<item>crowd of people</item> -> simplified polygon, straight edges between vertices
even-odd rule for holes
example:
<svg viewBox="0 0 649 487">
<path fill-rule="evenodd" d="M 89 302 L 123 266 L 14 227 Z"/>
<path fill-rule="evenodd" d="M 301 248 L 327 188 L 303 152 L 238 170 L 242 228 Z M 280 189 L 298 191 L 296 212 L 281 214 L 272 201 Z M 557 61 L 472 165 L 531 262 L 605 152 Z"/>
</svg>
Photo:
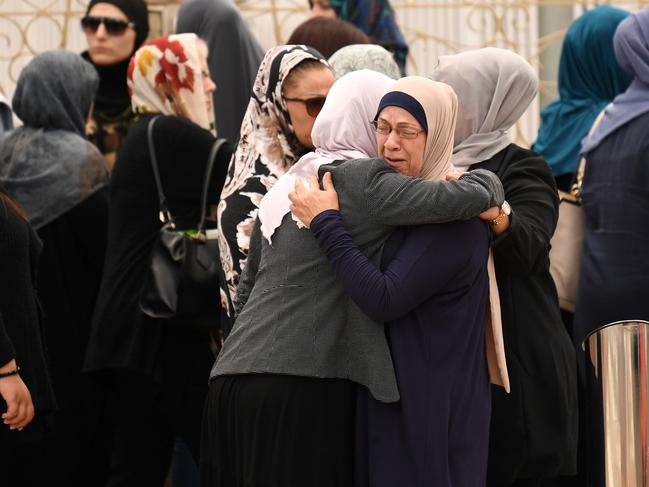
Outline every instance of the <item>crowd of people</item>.
<svg viewBox="0 0 649 487">
<path fill-rule="evenodd" d="M 0 397 L 0 484 L 11 486 L 59 485 L 161 487 L 169 477 L 174 487 L 391 487 L 395 486 L 588 487 L 596 474 L 587 449 L 582 340 L 596 328 L 616 320 L 649 319 L 647 242 L 649 197 L 649 8 L 634 14 L 606 5 L 588 11 L 571 25 L 564 40 L 559 73 L 559 98 L 545 109 L 533 148 L 513 144 L 510 131 L 539 94 L 536 71 L 513 51 L 490 47 L 442 56 L 427 77 L 405 75 L 408 48 L 387 0 L 313 0 L 311 18 L 296 29 L 287 43 L 263 52 L 234 4 L 226 0 L 185 0 L 178 13 L 175 34 L 151 39 L 144 0 L 91 0 L 81 23 L 89 48 L 80 55 L 60 48 L 37 55 L 20 73 L 10 107 L 22 124 L 14 129 L 9 106 L 0 98 Z M 178 311 L 162 318 L 143 305 L 156 253 L 169 234 L 217 247 L 218 257 L 192 256 L 219 279 L 211 292 L 218 311 L 202 328 Z M 559 214 L 558 190 L 571 188 L 581 158 L 588 162 L 580 188 L 586 217 L 576 309 L 562 311 L 550 267 L 550 246 Z M 176 281 L 157 281 L 165 294 L 179 297 Z"/>
</svg>

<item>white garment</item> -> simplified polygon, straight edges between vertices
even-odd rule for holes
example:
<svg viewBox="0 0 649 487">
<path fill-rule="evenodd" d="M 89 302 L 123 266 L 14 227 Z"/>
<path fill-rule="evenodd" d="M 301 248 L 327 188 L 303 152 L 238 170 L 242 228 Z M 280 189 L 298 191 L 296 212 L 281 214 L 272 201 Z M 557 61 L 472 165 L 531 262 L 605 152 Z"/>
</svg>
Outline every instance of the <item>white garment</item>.
<svg viewBox="0 0 649 487">
<path fill-rule="evenodd" d="M 377 144 L 375 131 L 370 122 L 374 119 L 381 97 L 393 86 L 394 80 L 380 73 L 368 70 L 361 70 L 347 74 L 334 83 L 323 107 L 314 124 L 311 135 L 316 151 L 305 154 L 281 177 L 262 199 L 258 212 L 263 236 L 272 244 L 271 237 L 289 211 L 290 206 L 289 193 L 294 190 L 295 182 L 299 176 L 307 186 L 309 177 L 317 175 L 319 166 L 338 160 L 346 160 L 377 157 Z"/>
<path fill-rule="evenodd" d="M 459 104 L 457 121 L 455 131 L 452 163 L 459 171 L 464 172 L 472 165 L 489 159 L 511 143 L 511 138 L 507 131 L 517 122 L 527 109 L 538 93 L 538 80 L 535 72 L 526 60 L 514 52 L 497 48 L 484 48 L 441 57 L 438 64 L 434 70 L 432 78 L 450 85 L 457 95 Z"/>
</svg>

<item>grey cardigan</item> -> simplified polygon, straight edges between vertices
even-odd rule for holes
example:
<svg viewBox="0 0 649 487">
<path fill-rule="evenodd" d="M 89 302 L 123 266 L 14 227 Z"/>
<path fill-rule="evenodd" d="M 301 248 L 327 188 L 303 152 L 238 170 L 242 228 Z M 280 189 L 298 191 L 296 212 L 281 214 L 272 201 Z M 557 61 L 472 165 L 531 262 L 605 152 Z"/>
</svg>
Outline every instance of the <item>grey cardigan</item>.
<svg viewBox="0 0 649 487">
<path fill-rule="evenodd" d="M 298 228 L 288 213 L 273 235 L 272 247 L 261 235 L 258 224 L 252 235 L 248 260 L 238 288 L 237 305 L 240 312 L 211 372 L 211 378 L 222 375 L 263 373 L 347 379 L 366 386 L 376 399 L 386 402 L 398 401 L 399 394 L 390 353 L 382 324 L 374 321 L 365 315 L 339 285 L 327 259 L 309 230 Z M 320 167 L 320 176 L 331 171 L 345 225 L 355 242 L 369 259 L 378 265 L 383 245 L 396 226 L 437 223 L 470 218 L 491 207 L 501 205 L 504 198 L 503 186 L 492 172 L 476 170 L 453 182 L 423 180 L 399 175 L 378 158 L 337 162 Z"/>
</svg>

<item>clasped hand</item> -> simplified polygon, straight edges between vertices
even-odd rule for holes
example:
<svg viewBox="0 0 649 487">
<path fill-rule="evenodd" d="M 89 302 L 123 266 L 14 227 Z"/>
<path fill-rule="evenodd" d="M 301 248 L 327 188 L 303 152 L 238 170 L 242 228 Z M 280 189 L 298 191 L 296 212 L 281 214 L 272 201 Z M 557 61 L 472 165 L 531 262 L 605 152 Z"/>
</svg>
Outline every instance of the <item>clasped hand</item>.
<svg viewBox="0 0 649 487">
<path fill-rule="evenodd" d="M 299 178 L 296 180 L 294 191 L 288 194 L 291 202 L 290 209 L 293 214 L 309 229 L 312 221 L 316 216 L 324 211 L 332 209 L 339 210 L 339 205 L 338 196 L 333 184 L 331 173 L 327 171 L 323 178 L 323 190 L 320 189 L 316 176 L 311 176 L 309 182 L 309 188 L 306 188 Z"/>
</svg>

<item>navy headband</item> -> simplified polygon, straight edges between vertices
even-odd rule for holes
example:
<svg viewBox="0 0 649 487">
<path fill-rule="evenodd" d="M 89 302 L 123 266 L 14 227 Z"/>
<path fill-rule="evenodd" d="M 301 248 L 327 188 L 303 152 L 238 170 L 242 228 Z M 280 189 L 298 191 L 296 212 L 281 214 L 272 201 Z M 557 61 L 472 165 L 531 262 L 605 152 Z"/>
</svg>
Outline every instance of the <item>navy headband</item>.
<svg viewBox="0 0 649 487">
<path fill-rule="evenodd" d="M 385 107 L 394 106 L 404 109 L 414 117 L 420 124 L 427 133 L 428 130 L 427 121 L 423 107 L 414 97 L 403 92 L 397 91 L 391 91 L 384 95 L 380 101 L 375 120 L 377 119 L 380 113 Z"/>
</svg>

